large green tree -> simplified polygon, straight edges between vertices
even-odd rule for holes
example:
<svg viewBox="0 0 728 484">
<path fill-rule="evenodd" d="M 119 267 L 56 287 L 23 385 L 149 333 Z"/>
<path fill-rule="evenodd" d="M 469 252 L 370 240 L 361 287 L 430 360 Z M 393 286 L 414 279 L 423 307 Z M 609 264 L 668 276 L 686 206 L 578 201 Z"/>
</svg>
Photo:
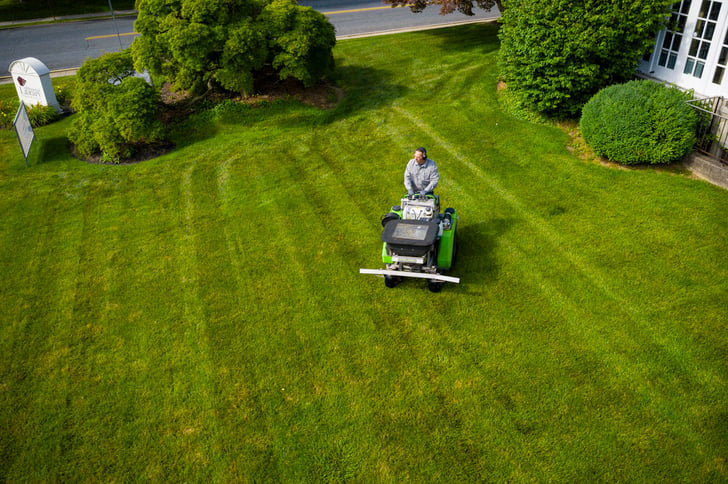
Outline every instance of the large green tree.
<svg viewBox="0 0 728 484">
<path fill-rule="evenodd" d="M 249 94 L 253 91 L 255 79 L 268 69 L 275 71 L 282 79 L 293 77 L 308 85 L 314 83 L 333 69 L 333 47 L 335 43 L 335 30 L 325 16 L 309 7 L 300 7 L 292 0 L 137 0 L 138 17 L 134 29 L 141 34 L 132 44 L 135 68 L 140 71 L 147 68 L 153 74 L 162 75 L 179 88 L 199 91 L 216 84 L 228 90 Z"/>
<path fill-rule="evenodd" d="M 499 53 L 502 76 L 517 99 L 527 109 L 555 117 L 572 117 L 578 114 L 582 106 L 602 87 L 632 79 L 639 59 L 653 44 L 656 33 L 666 24 L 672 0 L 508 0 L 506 9 L 501 18 L 502 26 L 500 30 L 501 46 Z"/>
<path fill-rule="evenodd" d="M 489 11 L 496 5 L 501 13 L 505 8 L 503 0 L 384 0 L 384 2 L 395 6 L 407 6 L 414 12 L 421 12 L 429 5 L 440 5 L 440 14 L 449 14 L 457 11 L 470 16 L 474 15 L 473 8 L 476 7 Z"/>
</svg>

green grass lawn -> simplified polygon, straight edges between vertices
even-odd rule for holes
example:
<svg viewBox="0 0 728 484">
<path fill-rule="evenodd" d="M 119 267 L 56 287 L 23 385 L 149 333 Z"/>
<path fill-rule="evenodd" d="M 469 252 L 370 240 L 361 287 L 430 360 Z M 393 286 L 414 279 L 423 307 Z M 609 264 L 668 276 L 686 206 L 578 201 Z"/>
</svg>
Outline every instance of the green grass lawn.
<svg viewBox="0 0 728 484">
<path fill-rule="evenodd" d="M 196 117 L 175 132 L 176 151 L 157 159 L 131 166 L 92 166 L 69 157 L 64 134 L 70 119 L 39 129 L 27 169 L 12 131 L 0 131 L 0 355 L 0 481 L 394 481 L 720 482 L 728 480 L 728 255 L 728 192 L 680 173 L 648 169 L 624 170 L 581 160 L 567 150 L 568 138 L 559 128 L 523 122 L 501 111 L 496 93 L 496 25 L 488 24 L 339 42 L 335 50 L 339 84 L 348 95 L 328 112 L 287 101 L 249 108 L 226 106 Z M 403 168 L 416 146 L 424 146 L 440 166 L 442 203 L 458 209 L 460 254 L 453 273 L 463 281 L 432 295 L 421 280 L 386 289 L 380 278 L 358 274 L 359 268 L 381 268 L 380 216 L 401 196 Z"/>
</svg>

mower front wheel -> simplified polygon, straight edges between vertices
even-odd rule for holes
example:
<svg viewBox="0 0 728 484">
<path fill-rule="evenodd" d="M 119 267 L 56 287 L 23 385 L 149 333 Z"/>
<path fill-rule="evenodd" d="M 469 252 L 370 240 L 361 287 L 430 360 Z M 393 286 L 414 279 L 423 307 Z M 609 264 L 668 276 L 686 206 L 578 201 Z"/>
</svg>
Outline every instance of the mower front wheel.
<svg viewBox="0 0 728 484">
<path fill-rule="evenodd" d="M 431 292 L 436 293 L 440 292 L 445 282 L 441 282 L 430 280 L 428 282 L 428 288 Z"/>
<path fill-rule="evenodd" d="M 391 288 L 393 288 L 397 286 L 402 280 L 402 278 L 393 276 L 386 275 L 384 278 L 386 287 Z"/>
</svg>

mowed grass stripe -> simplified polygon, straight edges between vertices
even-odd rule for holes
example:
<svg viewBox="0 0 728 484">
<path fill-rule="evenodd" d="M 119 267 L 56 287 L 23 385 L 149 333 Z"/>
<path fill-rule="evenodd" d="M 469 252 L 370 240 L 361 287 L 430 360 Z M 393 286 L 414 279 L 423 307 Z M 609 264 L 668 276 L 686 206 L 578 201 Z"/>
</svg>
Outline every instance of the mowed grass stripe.
<svg viewBox="0 0 728 484">
<path fill-rule="evenodd" d="M 634 338 L 634 331 L 627 329 L 618 341 L 610 339 L 616 334 L 612 333 L 609 340 L 598 332 L 602 330 L 585 326 L 583 322 L 593 316 L 594 307 L 589 299 L 578 302 L 558 288 L 564 281 L 544 277 L 537 267 L 545 263 L 524 254 L 516 248 L 519 244 L 506 235 L 502 241 L 515 257 L 511 262 L 520 262 L 525 279 L 541 290 L 555 308 L 564 322 L 569 321 L 567 329 L 580 342 L 576 345 L 592 346 L 596 343 L 598 348 L 596 354 L 600 359 L 611 360 L 612 375 L 606 377 L 613 382 L 609 386 L 633 386 L 635 382 L 641 381 L 639 393 L 646 399 L 652 376 L 649 370 L 633 364 L 644 359 Z M 624 308 L 625 301 L 617 297 L 601 283 L 606 279 L 596 273 L 595 269 L 586 266 L 584 260 L 565 248 L 562 238 L 541 218 L 532 211 L 525 209 L 515 196 L 490 177 L 486 176 L 481 170 L 435 132 L 424 120 L 410 112 L 402 112 L 400 107 L 393 108 L 426 132 L 425 135 L 433 139 L 438 150 L 459 161 L 472 171 L 478 179 L 486 183 L 489 189 L 505 201 L 536 230 L 543 236 L 554 251 L 562 258 L 570 261 L 591 285 L 596 285 L 599 290 L 615 302 L 604 316 L 627 328 L 637 323 L 644 328 L 650 326 L 649 321 L 633 306 Z M 674 342 L 656 333 L 650 333 L 646 341 L 653 350 L 657 349 L 668 360 L 677 360 L 685 356 L 684 345 L 675 346 Z M 655 409 L 666 407 L 666 401 L 651 401 Z M 479 206 L 477 202 L 467 203 L 469 197 L 465 195 L 462 199 L 466 206 Z M 569 291 L 575 290 L 573 275 L 569 278 Z M 639 370 L 625 372 L 626 367 Z M 689 431 L 689 426 L 685 425 L 684 431 Z M 558 274 L 549 269 L 549 274 Z M 406 123 L 395 123 L 402 126 Z M 587 289 L 586 294 L 592 292 Z"/>
<path fill-rule="evenodd" d="M 219 462 L 217 455 L 219 448 L 215 404 L 218 397 L 215 366 L 211 353 L 209 335 L 211 322 L 207 317 L 202 293 L 205 282 L 202 278 L 203 269 L 210 261 L 210 255 L 219 250 L 217 246 L 209 244 L 208 236 L 215 233 L 205 221 L 210 215 L 207 211 L 209 195 L 215 195 L 214 186 L 209 177 L 209 168 L 192 160 L 181 172 L 179 194 L 181 234 L 177 246 L 177 275 L 180 288 L 180 318 L 177 331 L 179 338 L 171 348 L 175 363 L 174 372 L 186 375 L 183 380 L 174 377 L 167 404 L 172 412 L 176 426 L 174 440 L 183 463 L 192 468 L 206 462 Z M 215 474 L 217 466 L 207 466 L 211 479 Z"/>
<path fill-rule="evenodd" d="M 4 308 L 21 307 L 22 313 L 3 312 L 3 354 L 15 356 L 3 365 L 1 394 L 4 406 L 16 409 L 16 417 L 2 422 L 3 433 L 8 440 L 28 451 L 44 446 L 45 441 L 50 440 L 59 444 L 64 424 L 59 409 L 64 406 L 63 393 L 68 387 L 68 374 L 61 369 L 69 352 L 65 342 L 69 331 L 75 331 L 66 324 L 75 294 L 76 256 L 74 242 L 79 242 L 79 225 L 64 225 L 65 216 L 73 214 L 75 222 L 79 222 L 78 210 L 59 208 L 56 203 L 67 205 L 50 193 L 42 194 L 23 200 L 22 207 L 35 215 L 22 230 L 34 244 L 12 244 L 11 248 L 16 257 L 8 257 L 6 268 L 13 268 L 8 274 L 17 300 L 8 298 L 13 293 L 4 291 Z M 20 428 L 37 426 L 39 421 L 48 424 L 32 439 L 24 438 Z M 45 459 L 37 467 L 39 476 L 49 475 L 45 462 L 52 460 L 52 455 L 45 454 Z M 22 381 L 34 382 L 24 392 L 14 391 Z M 17 257 L 18 252 L 32 257 Z M 50 249 L 58 243 L 57 250 Z M 51 374 L 51 381 L 45 378 Z"/>
<path fill-rule="evenodd" d="M 372 370 L 382 363 L 374 356 L 381 352 L 385 340 L 374 339 L 367 333 L 372 323 L 367 324 L 368 318 L 362 318 L 363 314 L 346 314 L 342 316 L 336 309 L 339 305 L 334 299 L 330 300 L 332 293 L 340 290 L 325 281 L 332 276 L 328 274 L 322 284 L 317 286 L 319 290 L 311 296 L 317 309 L 321 309 L 326 314 L 311 314 L 312 318 L 330 317 L 329 325 L 337 332 L 331 333 L 321 321 L 311 321 L 319 326 L 319 333 L 304 333 L 302 338 L 308 339 L 311 347 L 316 349 L 316 360 L 322 359 L 335 368 L 340 368 L 332 374 L 328 373 L 322 374 L 316 392 L 329 397 L 339 394 L 343 390 L 342 383 L 347 382 L 357 387 L 365 383 L 365 390 L 377 377 L 376 373 L 372 374 Z M 302 180 L 310 182 L 299 185 L 310 187 L 305 193 L 306 204 L 310 202 L 315 216 L 308 216 L 309 210 L 301 208 L 301 217 L 296 218 L 301 224 L 306 232 L 308 238 L 315 238 L 316 231 L 311 231 L 310 225 L 323 225 L 331 235 L 352 230 L 351 225 L 356 225 L 361 218 L 357 213 L 356 200 L 348 204 L 346 194 L 348 190 L 337 189 L 331 190 L 328 181 L 337 186 L 336 178 L 322 175 L 316 168 L 320 165 L 306 156 L 307 161 L 304 168 L 296 171 L 298 177 L 303 172 L 319 173 L 318 183 L 303 176 Z M 346 262 L 347 257 L 341 257 L 338 253 L 353 240 L 362 240 L 367 243 L 366 238 L 354 228 L 355 232 L 341 236 L 323 238 L 322 243 L 327 250 L 326 257 L 309 263 L 311 275 L 315 278 L 320 266 L 325 270 L 331 270 L 331 265 L 338 266 L 342 261 Z M 418 368 L 417 355 L 411 353 L 419 344 L 402 342 L 403 347 L 409 350 L 404 354 L 398 354 L 392 363 L 396 369 L 405 364 L 407 379 L 414 378 L 421 372 L 411 373 L 411 368 Z M 342 404 L 351 402 L 352 409 L 356 414 L 369 407 L 378 401 L 391 401 L 386 393 L 373 395 L 369 405 L 357 404 L 360 396 L 347 390 L 347 396 L 342 395 Z M 407 318 L 399 315 L 406 306 L 399 304 L 386 312 L 392 313 L 393 332 L 392 337 L 402 340 L 403 335 L 399 333 L 399 327 L 410 328 L 412 324 Z M 290 160 L 293 166 L 300 164 L 301 156 L 297 153 L 285 153 L 280 153 L 280 160 Z M 379 229 L 375 228 L 372 234 L 374 239 L 372 257 L 379 263 L 379 246 L 378 239 Z M 353 448 L 353 442 L 339 441 L 338 443 L 322 442 L 321 446 L 348 449 Z M 362 302 L 367 312 L 376 312 L 377 303 L 368 299 Z M 364 362 L 357 362 L 356 356 L 367 348 L 367 343 L 372 349 Z M 353 282 L 364 287 L 371 287 L 365 282 L 358 282 L 359 274 L 352 274 Z M 316 202 L 322 196 L 334 196 L 329 209 L 329 202 Z M 330 426 L 345 425 L 345 422 L 331 422 Z M 304 390 L 301 397 L 305 402 L 309 397 Z M 378 218 L 374 222 L 375 226 L 379 227 Z M 323 462 L 322 465 L 332 465 L 336 464 Z M 384 287 L 379 280 L 377 287 Z M 397 400 L 403 397 L 397 392 Z M 412 406 L 409 401 L 404 408 Z M 346 354 L 350 358 L 342 359 Z M 342 345 L 348 349 L 343 351 Z M 333 363 L 341 359 L 339 364 Z M 429 294 L 421 287 L 425 294 Z"/>
<path fill-rule="evenodd" d="M 307 445 L 291 446 L 285 443 L 291 441 L 289 419 L 285 417 L 296 395 L 308 391 L 295 383 L 304 376 L 289 374 L 288 368 L 302 368 L 311 366 L 307 340 L 309 336 L 302 321 L 315 321 L 319 316 L 319 308 L 308 299 L 307 295 L 311 290 L 305 253 L 296 250 L 302 237 L 317 237 L 316 233 L 309 230 L 297 230 L 296 220 L 314 220 L 301 194 L 285 193 L 285 199 L 293 198 L 295 206 L 288 205 L 281 210 L 277 206 L 282 193 L 280 188 L 291 186 L 286 179 L 288 168 L 285 153 L 279 153 L 280 163 L 264 166 L 258 165 L 259 153 L 254 151 L 241 156 L 245 163 L 231 163 L 228 168 L 229 180 L 235 180 L 238 174 L 247 181 L 243 189 L 251 207 L 264 206 L 260 210 L 246 211 L 238 240 L 228 245 L 249 248 L 246 263 L 260 275 L 243 281 L 244 287 L 254 289 L 261 301 L 253 306 L 257 311 L 245 316 L 240 329 L 244 337 L 250 338 L 239 358 L 246 361 L 242 379 L 231 376 L 238 387 L 253 384 L 251 404 L 253 412 L 263 411 L 262 417 L 269 424 L 265 430 L 265 441 L 259 442 L 259 450 L 264 454 L 275 475 L 299 476 L 302 470 L 284 466 L 278 467 L 277 462 L 290 460 L 292 454 L 307 450 Z M 283 307 L 274 302 L 284 298 L 292 302 Z M 296 352 L 281 353 L 281 348 L 299 347 Z M 278 415 L 281 420 L 271 420 L 265 415 Z M 245 171 L 253 172 L 253 176 L 244 176 Z M 241 469 L 244 462 L 240 461 L 235 465 Z M 266 313 L 265 308 L 270 308 L 276 312 Z M 234 360 L 233 355 L 228 355 L 227 359 Z"/>
<path fill-rule="evenodd" d="M 269 392 L 274 391 L 267 377 L 259 372 L 268 358 L 276 359 L 277 355 L 271 343 L 272 334 L 278 333 L 279 316 L 268 314 L 265 309 L 274 306 L 276 297 L 272 283 L 280 281 L 269 260 L 268 249 L 277 235 L 270 232 L 271 209 L 277 184 L 266 172 L 266 166 L 260 163 L 260 153 L 247 146 L 236 153 L 229 154 L 218 166 L 217 188 L 221 203 L 223 232 L 230 267 L 210 276 L 228 278 L 233 284 L 225 284 L 228 290 L 221 294 L 229 310 L 228 314 L 216 313 L 210 318 L 214 321 L 213 344 L 222 395 L 217 410 L 225 431 L 224 448 L 228 461 L 228 474 L 240 479 L 274 476 L 279 479 L 278 460 L 274 445 L 273 426 L 268 416 Z"/>
<path fill-rule="evenodd" d="M 626 310 L 634 314 L 638 310 L 620 296 L 616 294 L 612 288 L 608 287 L 607 280 L 596 268 L 591 266 L 573 250 L 569 248 L 566 242 L 550 224 L 540 217 L 531 209 L 526 207 L 513 192 L 506 189 L 495 179 L 489 176 L 466 156 L 461 153 L 457 148 L 438 135 L 433 128 L 428 125 L 426 121 L 412 112 L 397 106 L 392 109 L 421 129 L 437 143 L 437 147 L 447 154 L 449 158 L 456 160 L 487 186 L 488 191 L 496 194 L 513 209 L 516 214 L 521 217 L 550 245 L 552 249 L 558 252 L 563 260 L 567 260 L 580 272 L 593 283 L 596 288 L 611 299 L 617 302 L 620 310 Z"/>
<path fill-rule="evenodd" d="M 341 381 L 351 381 L 346 364 L 337 364 L 341 355 L 336 347 L 346 340 L 342 333 L 348 324 L 356 324 L 356 320 L 342 320 L 335 312 L 340 303 L 336 301 L 336 287 L 330 282 L 348 278 L 346 273 L 331 273 L 331 265 L 338 261 L 337 253 L 331 251 L 340 241 L 340 236 L 336 225 L 327 223 L 333 214 L 321 214 L 312 200 L 323 187 L 313 183 L 308 185 L 305 173 L 309 162 L 302 163 L 298 147 L 279 147 L 277 168 L 285 178 L 281 182 L 281 186 L 296 186 L 295 192 L 287 194 L 289 202 L 276 212 L 295 214 L 283 219 L 286 226 L 275 231 L 284 249 L 277 259 L 293 261 L 295 277 L 291 286 L 281 286 L 288 294 L 301 292 L 294 300 L 299 300 L 285 316 L 286 320 L 276 322 L 293 330 L 299 352 L 294 361 L 290 361 L 291 355 L 286 355 L 290 367 L 306 368 L 301 376 L 282 372 L 279 391 L 284 401 L 275 411 L 281 420 L 273 427 L 276 435 L 276 456 L 282 463 L 296 455 L 309 459 L 329 453 L 340 454 L 336 459 L 324 458 L 314 462 L 323 476 L 339 467 L 347 468 L 357 461 L 349 456 L 350 449 L 356 448 L 340 434 L 347 426 L 345 420 L 333 419 L 328 422 L 320 422 L 319 414 L 332 404 L 334 413 L 346 412 L 351 400 L 341 395 Z M 322 435 L 312 441 L 304 436 L 312 429 L 305 422 L 318 426 L 325 424 L 338 439 L 332 440 Z M 284 466 L 278 471 L 292 479 L 313 478 L 311 471 Z M 291 429 L 289 423 L 292 419 L 303 424 L 299 429 Z M 313 377 L 313 388 L 305 381 Z M 327 398 L 329 402 L 324 408 L 320 407 Z M 322 258 L 318 253 L 321 249 L 326 251 Z"/>
</svg>

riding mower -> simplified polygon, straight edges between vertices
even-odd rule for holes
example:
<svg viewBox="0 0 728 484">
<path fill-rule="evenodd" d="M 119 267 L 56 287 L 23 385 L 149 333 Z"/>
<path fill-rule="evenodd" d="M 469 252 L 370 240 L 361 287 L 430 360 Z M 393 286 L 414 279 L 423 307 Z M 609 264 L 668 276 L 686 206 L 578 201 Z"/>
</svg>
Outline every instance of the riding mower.
<svg viewBox="0 0 728 484">
<path fill-rule="evenodd" d="M 402 196 L 400 205 L 393 206 L 390 211 L 382 217 L 382 259 L 386 269 L 360 269 L 360 273 L 377 275 L 384 278 L 385 285 L 391 289 L 407 278 L 427 279 L 429 291 L 440 292 L 445 282 L 458 283 L 460 278 L 442 275 L 452 267 L 457 251 L 456 231 L 458 223 L 458 216 L 453 208 L 446 208 L 444 213 L 440 213 L 439 197 L 434 195 Z"/>
</svg>

